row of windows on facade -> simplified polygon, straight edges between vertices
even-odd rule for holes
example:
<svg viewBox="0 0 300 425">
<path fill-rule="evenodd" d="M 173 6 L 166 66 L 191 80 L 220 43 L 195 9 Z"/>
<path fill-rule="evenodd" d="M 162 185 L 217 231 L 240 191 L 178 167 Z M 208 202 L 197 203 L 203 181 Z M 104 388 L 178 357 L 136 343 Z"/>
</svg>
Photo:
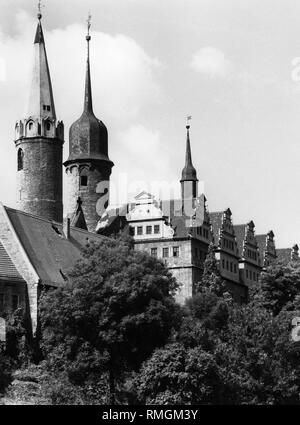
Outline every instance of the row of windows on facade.
<svg viewBox="0 0 300 425">
<path fill-rule="evenodd" d="M 257 273 L 253 271 L 253 272 L 250 270 L 246 269 L 246 278 L 254 281 L 258 282 L 259 278 L 259 273 Z"/>
<path fill-rule="evenodd" d="M 201 249 L 195 248 L 194 251 L 194 258 L 197 259 L 201 260 L 205 260 L 206 256 L 206 252 L 202 251 Z"/>
<path fill-rule="evenodd" d="M 13 294 L 11 300 L 12 309 L 15 310 L 19 307 L 19 295 L 17 295 Z M 0 310 L 4 310 L 5 306 L 5 295 L 2 293 L 0 293 Z"/>
<path fill-rule="evenodd" d="M 208 239 L 209 237 L 209 233 L 208 229 L 200 227 L 197 227 L 197 234 L 204 237 L 204 238 Z"/>
<path fill-rule="evenodd" d="M 168 258 L 170 255 L 170 248 L 168 247 L 163 247 L 162 250 L 162 258 Z M 175 246 L 173 247 L 171 252 L 173 257 L 179 257 L 180 252 L 179 251 L 179 246 Z M 152 257 L 158 257 L 158 249 L 157 247 L 153 247 L 152 249 L 151 247 L 150 253 Z"/>
<path fill-rule="evenodd" d="M 257 259 L 257 253 L 253 251 L 248 249 L 247 252 L 248 257 L 256 261 Z"/>
<path fill-rule="evenodd" d="M 144 227 L 142 226 L 138 226 L 134 227 L 132 225 L 130 228 L 130 233 L 132 236 L 139 235 L 139 236 L 144 234 L 148 235 L 155 234 L 159 234 L 160 232 L 160 225 L 156 225 L 152 226 L 153 225 L 147 225 L 145 229 L 145 234 L 144 231 Z"/>
<path fill-rule="evenodd" d="M 233 251 L 234 249 L 234 242 L 225 238 L 223 240 L 223 247 L 227 248 Z"/>
<path fill-rule="evenodd" d="M 224 259 L 222 259 L 222 268 L 227 270 L 231 272 L 237 273 L 237 265 L 232 263 L 233 262 L 226 261 L 226 263 Z"/>
</svg>

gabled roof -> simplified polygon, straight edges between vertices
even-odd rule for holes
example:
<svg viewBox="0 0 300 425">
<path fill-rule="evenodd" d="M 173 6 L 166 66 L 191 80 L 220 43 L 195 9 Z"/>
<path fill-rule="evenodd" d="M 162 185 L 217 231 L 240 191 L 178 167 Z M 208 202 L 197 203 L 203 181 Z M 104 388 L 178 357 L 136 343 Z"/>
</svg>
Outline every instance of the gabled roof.
<svg viewBox="0 0 300 425">
<path fill-rule="evenodd" d="M 23 280 L 21 276 L 17 270 L 12 260 L 6 251 L 4 247 L 0 241 L 0 279 L 21 280 Z"/>
<path fill-rule="evenodd" d="M 42 284 L 53 286 L 62 286 L 65 282 L 65 278 L 70 268 L 72 268 L 76 262 L 81 256 L 81 251 L 89 241 L 99 241 L 104 237 L 72 226 L 70 230 L 70 239 L 66 238 L 63 232 L 63 224 L 54 222 L 26 213 L 6 207 L 4 207 L 15 232 L 29 259 L 40 279 Z"/>
<path fill-rule="evenodd" d="M 290 248 L 283 248 L 279 249 L 276 249 L 277 258 L 280 263 L 287 264 L 292 260 L 292 249 Z"/>
<path fill-rule="evenodd" d="M 222 227 L 223 221 L 223 216 L 224 212 L 223 211 L 221 212 L 210 212 L 209 214 L 212 227 L 213 234 L 214 238 L 215 245 L 217 246 L 219 245 L 220 233 Z"/>
<path fill-rule="evenodd" d="M 246 229 L 247 225 L 246 224 L 243 224 L 239 225 L 233 225 L 237 243 L 237 245 L 240 257 L 244 256 L 243 255 L 244 239 L 245 241 Z"/>
<path fill-rule="evenodd" d="M 265 257 L 267 234 L 262 234 L 260 235 L 256 235 L 256 239 L 258 246 L 260 257 L 263 265 L 264 257 Z"/>
</svg>

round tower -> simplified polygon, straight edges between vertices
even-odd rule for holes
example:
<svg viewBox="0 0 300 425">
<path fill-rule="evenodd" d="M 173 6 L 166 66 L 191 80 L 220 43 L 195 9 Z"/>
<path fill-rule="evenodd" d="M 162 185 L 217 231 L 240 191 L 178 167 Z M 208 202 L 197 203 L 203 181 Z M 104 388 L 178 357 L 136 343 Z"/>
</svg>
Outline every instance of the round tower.
<svg viewBox="0 0 300 425">
<path fill-rule="evenodd" d="M 103 122 L 97 119 L 93 112 L 90 67 L 89 45 L 91 38 L 89 33 L 90 25 L 90 20 L 88 21 L 87 50 L 87 59 L 85 89 L 84 100 L 84 109 L 80 118 L 71 125 L 69 135 L 69 156 L 67 160 L 64 164 L 67 177 L 67 198 L 65 214 L 70 217 L 76 211 L 78 197 L 81 201 L 81 206 L 88 230 L 95 233 L 97 224 L 108 203 L 109 189 L 109 180 L 113 163 L 108 156 L 108 135 L 106 127 Z"/>
<path fill-rule="evenodd" d="M 41 21 L 42 15 L 38 13 L 38 23 L 34 43 L 34 62 L 32 72 L 32 80 L 28 105 L 25 118 L 17 122 L 15 128 L 15 144 L 17 152 L 17 208 L 26 212 L 37 215 L 47 219 L 62 222 L 63 216 L 62 191 L 62 153 L 64 134 L 64 127 L 62 122 L 56 120 L 54 101 Z"/>
</svg>

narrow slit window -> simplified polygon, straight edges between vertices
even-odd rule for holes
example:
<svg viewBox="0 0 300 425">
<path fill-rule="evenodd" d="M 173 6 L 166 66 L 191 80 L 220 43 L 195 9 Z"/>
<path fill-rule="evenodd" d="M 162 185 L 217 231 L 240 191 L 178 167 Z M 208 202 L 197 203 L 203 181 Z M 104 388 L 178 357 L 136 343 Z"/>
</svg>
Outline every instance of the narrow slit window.
<svg viewBox="0 0 300 425">
<path fill-rule="evenodd" d="M 22 149 L 20 148 L 19 147 L 18 154 L 18 171 L 23 170 L 24 162 L 24 153 Z"/>
</svg>

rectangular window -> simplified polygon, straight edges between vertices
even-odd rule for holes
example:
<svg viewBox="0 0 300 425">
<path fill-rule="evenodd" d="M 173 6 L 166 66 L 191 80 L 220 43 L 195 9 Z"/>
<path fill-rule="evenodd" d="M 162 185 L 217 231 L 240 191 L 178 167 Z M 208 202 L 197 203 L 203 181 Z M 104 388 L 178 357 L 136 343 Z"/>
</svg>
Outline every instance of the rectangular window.
<svg viewBox="0 0 300 425">
<path fill-rule="evenodd" d="M 4 307 L 4 294 L 2 293 L 0 293 L 0 309 L 2 310 Z"/>
<path fill-rule="evenodd" d="M 136 235 L 135 234 L 135 227 L 130 226 L 129 229 L 129 234 L 132 236 Z"/>
<path fill-rule="evenodd" d="M 252 271 L 250 271 L 250 280 L 252 280 Z"/>
<path fill-rule="evenodd" d="M 230 262 L 230 270 L 232 273 L 233 269 L 233 264 L 234 263 Z"/>
<path fill-rule="evenodd" d="M 19 296 L 17 295 L 13 295 L 12 298 L 12 306 L 13 310 L 16 310 L 18 308 L 19 304 Z"/>
<path fill-rule="evenodd" d="M 234 266 L 234 273 L 237 273 L 237 267 L 235 263 Z"/>
<path fill-rule="evenodd" d="M 154 234 L 159 234 L 160 232 L 160 225 L 154 225 Z"/>
<path fill-rule="evenodd" d="M 146 226 L 146 233 L 147 235 L 152 234 L 152 226 Z"/>
<path fill-rule="evenodd" d="M 168 247 L 164 247 L 163 250 L 163 257 L 165 258 L 169 257 L 169 248 Z"/>
<path fill-rule="evenodd" d="M 248 270 L 246 270 L 246 278 L 248 278 Z"/>
<path fill-rule="evenodd" d="M 87 186 L 88 180 L 88 176 L 84 175 L 83 175 L 81 176 L 80 177 L 80 186 Z"/>
<path fill-rule="evenodd" d="M 138 226 L 137 229 L 137 235 L 142 235 L 143 233 L 143 227 L 142 226 Z"/>
<path fill-rule="evenodd" d="M 175 246 L 174 248 L 173 246 L 173 257 L 179 257 L 179 247 Z"/>
<path fill-rule="evenodd" d="M 153 257 L 157 257 L 157 248 L 151 248 L 151 256 Z"/>
<path fill-rule="evenodd" d="M 226 269 L 229 270 L 229 263 L 230 262 L 226 261 Z"/>
<path fill-rule="evenodd" d="M 199 232 L 200 236 L 202 236 L 202 227 L 200 227 Z"/>
</svg>

